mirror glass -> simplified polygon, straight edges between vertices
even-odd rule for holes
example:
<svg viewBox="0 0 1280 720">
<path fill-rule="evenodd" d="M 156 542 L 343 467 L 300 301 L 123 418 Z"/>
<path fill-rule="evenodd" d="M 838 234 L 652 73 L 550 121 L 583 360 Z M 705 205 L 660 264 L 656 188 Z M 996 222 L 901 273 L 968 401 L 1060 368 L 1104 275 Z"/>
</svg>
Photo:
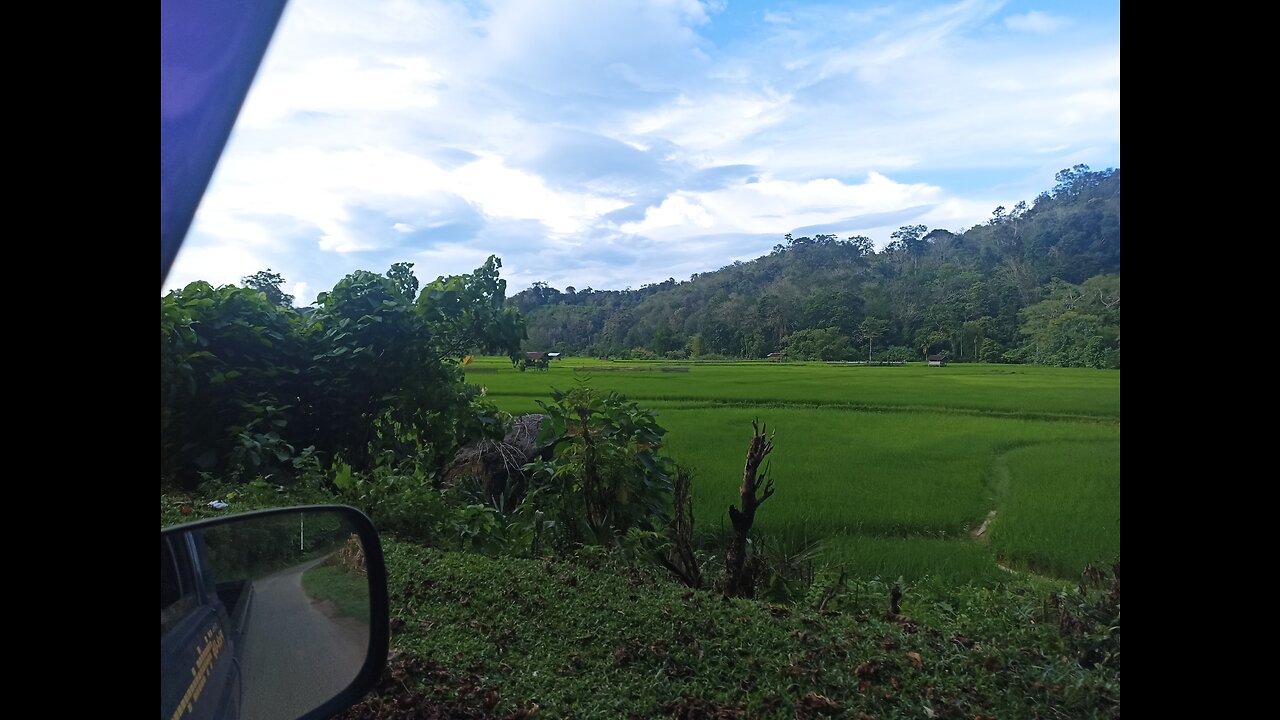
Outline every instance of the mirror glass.
<svg viewBox="0 0 1280 720">
<path fill-rule="evenodd" d="M 360 672 L 368 655 L 370 636 L 370 589 L 363 545 L 352 524 L 339 509 L 300 511 L 263 517 L 235 518 L 212 527 L 166 532 L 161 535 L 162 719 L 243 718 L 250 720 L 294 719 L 316 708 L 348 688 Z"/>
</svg>

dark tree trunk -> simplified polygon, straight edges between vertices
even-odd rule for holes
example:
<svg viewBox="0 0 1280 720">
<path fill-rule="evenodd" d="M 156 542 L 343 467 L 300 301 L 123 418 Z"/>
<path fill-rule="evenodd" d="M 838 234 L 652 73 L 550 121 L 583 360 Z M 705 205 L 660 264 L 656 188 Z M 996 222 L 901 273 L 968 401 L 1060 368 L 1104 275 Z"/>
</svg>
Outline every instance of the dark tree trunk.
<svg viewBox="0 0 1280 720">
<path fill-rule="evenodd" d="M 733 528 L 733 536 L 726 552 L 726 577 L 724 591 L 724 597 L 751 597 L 754 590 L 754 579 L 748 569 L 746 553 L 747 542 L 757 509 L 774 493 L 773 481 L 765 478 L 768 472 L 760 473 L 759 468 L 764 459 L 773 449 L 772 442 L 758 422 L 753 419 L 753 438 L 748 450 L 740 492 L 741 512 L 733 504 L 729 508 L 729 514 Z"/>
<path fill-rule="evenodd" d="M 592 435 L 589 425 L 590 409 L 579 407 L 578 412 L 581 425 L 581 433 L 584 443 L 583 493 L 586 501 L 587 522 L 593 532 L 599 537 L 600 531 L 607 523 L 607 501 L 601 497 L 604 493 L 597 472 L 595 440 Z"/>
<path fill-rule="evenodd" d="M 672 544 L 670 556 L 659 556 L 660 561 L 682 582 L 691 588 L 700 589 L 703 583 L 700 567 L 694 551 L 693 535 L 694 519 L 691 500 L 691 479 L 689 473 L 681 467 L 677 472 L 673 490 L 674 502 L 674 512 L 670 527 L 670 537 Z"/>
</svg>

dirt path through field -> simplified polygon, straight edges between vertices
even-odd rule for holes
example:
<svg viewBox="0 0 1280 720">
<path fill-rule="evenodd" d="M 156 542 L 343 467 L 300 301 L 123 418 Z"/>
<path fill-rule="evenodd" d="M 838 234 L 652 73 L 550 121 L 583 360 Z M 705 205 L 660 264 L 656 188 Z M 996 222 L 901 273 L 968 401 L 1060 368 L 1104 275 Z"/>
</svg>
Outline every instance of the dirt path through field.
<svg viewBox="0 0 1280 720">
<path fill-rule="evenodd" d="M 988 539 L 986 535 L 990 524 L 997 514 L 997 509 L 992 509 L 978 528 L 971 532 L 971 536 L 978 541 L 985 541 Z"/>
</svg>

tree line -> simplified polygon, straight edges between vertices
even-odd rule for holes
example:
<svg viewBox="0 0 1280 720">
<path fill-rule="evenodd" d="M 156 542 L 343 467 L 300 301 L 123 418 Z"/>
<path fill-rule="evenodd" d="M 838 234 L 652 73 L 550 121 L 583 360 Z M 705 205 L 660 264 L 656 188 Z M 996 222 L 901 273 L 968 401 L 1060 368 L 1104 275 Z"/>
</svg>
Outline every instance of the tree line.
<svg viewBox="0 0 1280 720">
<path fill-rule="evenodd" d="M 363 270 L 350 273 L 308 308 L 293 308 L 292 298 L 280 290 L 284 278 L 267 270 L 244 279 L 244 287 L 195 282 L 161 297 L 161 486 L 193 490 L 203 478 L 235 479 L 270 478 L 284 484 L 308 470 L 341 462 L 360 473 L 389 465 L 417 465 L 431 472 L 449 458 L 460 443 L 490 431 L 502 434 L 496 410 L 479 396 L 479 388 L 465 383 L 459 363 L 465 354 L 478 351 L 518 356 L 525 329 L 517 311 L 505 305 L 506 281 L 499 277 L 500 260 L 493 256 L 473 273 L 439 278 L 420 290 L 411 263 L 395 263 L 385 275 Z"/>
<path fill-rule="evenodd" d="M 507 301 L 526 318 L 529 338 L 525 348 L 614 357 L 659 358 L 752 358 L 782 351 L 795 358 L 831 360 L 916 360 L 939 353 L 954 361 L 1023 362 L 1068 366 L 1119 368 L 1120 169 L 1093 171 L 1082 164 L 1056 173 L 1056 185 L 1031 202 L 996 208 L 988 222 L 959 233 L 917 225 L 901 226 L 880 252 L 868 237 L 786 236 L 769 255 L 677 281 L 673 278 L 633 290 L 557 289 L 539 281 Z"/>
</svg>

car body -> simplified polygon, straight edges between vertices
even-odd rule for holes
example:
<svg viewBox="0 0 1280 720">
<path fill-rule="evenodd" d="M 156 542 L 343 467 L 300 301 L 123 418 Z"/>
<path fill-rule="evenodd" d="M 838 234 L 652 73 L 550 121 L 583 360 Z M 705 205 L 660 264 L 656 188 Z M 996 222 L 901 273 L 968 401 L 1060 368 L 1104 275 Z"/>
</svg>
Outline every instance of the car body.
<svg viewBox="0 0 1280 720">
<path fill-rule="evenodd" d="M 210 565 L 202 532 L 161 535 L 161 674 L 161 719 L 189 718 L 195 720 L 235 720 L 240 717 L 242 688 L 239 654 L 243 647 L 242 633 L 251 603 L 252 586 L 242 581 L 225 583 L 219 588 Z"/>
</svg>

